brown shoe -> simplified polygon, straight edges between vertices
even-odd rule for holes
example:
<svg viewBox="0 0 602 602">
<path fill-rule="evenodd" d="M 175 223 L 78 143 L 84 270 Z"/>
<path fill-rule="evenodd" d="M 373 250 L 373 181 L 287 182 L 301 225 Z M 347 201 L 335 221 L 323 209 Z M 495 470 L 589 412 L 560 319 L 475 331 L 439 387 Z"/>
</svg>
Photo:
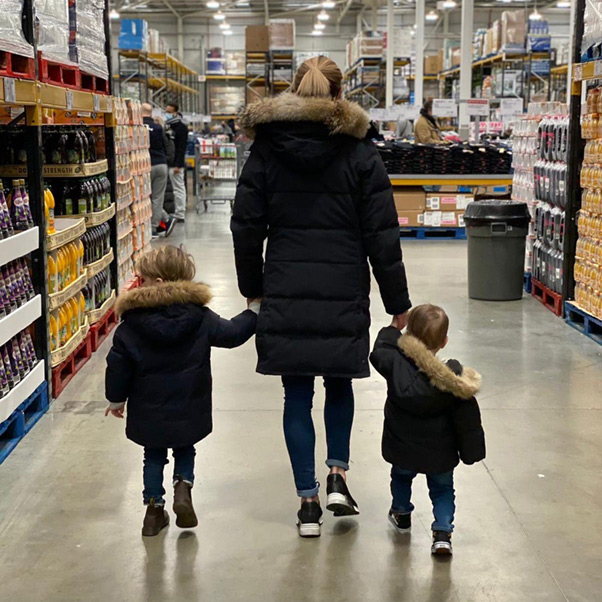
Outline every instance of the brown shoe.
<svg viewBox="0 0 602 602">
<path fill-rule="evenodd" d="M 174 500 L 173 509 L 176 515 L 176 525 L 181 528 L 192 528 L 198 526 L 198 520 L 193 507 L 191 495 L 191 485 L 179 478 L 174 487 Z"/>
<path fill-rule="evenodd" d="M 163 506 L 155 506 L 153 500 L 147 507 L 147 509 L 143 524 L 142 533 L 143 536 L 155 536 L 159 534 L 159 532 L 169 524 L 169 516 Z"/>
</svg>

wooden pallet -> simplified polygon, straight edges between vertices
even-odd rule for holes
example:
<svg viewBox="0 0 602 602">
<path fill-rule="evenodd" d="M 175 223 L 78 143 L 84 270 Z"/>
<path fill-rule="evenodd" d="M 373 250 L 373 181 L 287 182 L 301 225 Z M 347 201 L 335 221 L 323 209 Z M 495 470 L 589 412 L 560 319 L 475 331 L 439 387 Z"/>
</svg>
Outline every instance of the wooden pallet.
<svg viewBox="0 0 602 602">
<path fill-rule="evenodd" d="M 574 303 L 575 302 L 565 302 L 565 320 L 569 325 L 599 344 L 602 345 L 602 321 L 584 310 Z"/>
<path fill-rule="evenodd" d="M 73 378 L 89 360 L 92 354 L 92 339 L 90 331 L 85 338 L 67 359 L 56 367 L 52 369 L 52 390 L 54 398 L 58 398 Z"/>
<path fill-rule="evenodd" d="M 453 228 L 435 227 L 431 228 L 415 227 L 400 227 L 400 237 L 405 239 L 428 240 L 466 240 L 466 233 L 465 228 Z"/>
<path fill-rule="evenodd" d="M 38 52 L 39 78 L 42 82 L 81 91 L 90 92 L 98 94 L 108 95 L 110 91 L 109 85 L 109 81 L 100 77 L 82 72 L 77 66 L 64 64 L 43 58 Z"/>
<path fill-rule="evenodd" d="M 92 348 L 92 352 L 96 352 L 109 335 L 112 330 L 118 323 L 118 318 L 113 308 L 110 308 L 107 312 L 101 319 L 90 327 L 90 332 Z"/>
<path fill-rule="evenodd" d="M 35 79 L 35 60 L 32 58 L 24 57 L 20 55 L 5 51 L 0 50 L 0 76 L 32 80 Z"/>
<path fill-rule="evenodd" d="M 560 317 L 563 316 L 563 303 L 561 295 L 552 291 L 540 282 L 534 278 L 531 278 L 532 290 L 531 294 L 535 298 L 556 315 Z"/>
</svg>

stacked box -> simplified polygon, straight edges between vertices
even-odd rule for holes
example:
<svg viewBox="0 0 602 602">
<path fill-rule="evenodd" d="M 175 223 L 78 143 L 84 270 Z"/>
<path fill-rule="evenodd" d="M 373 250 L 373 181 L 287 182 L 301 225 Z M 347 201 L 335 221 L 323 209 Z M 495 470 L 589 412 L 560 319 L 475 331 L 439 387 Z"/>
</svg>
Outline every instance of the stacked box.
<svg viewBox="0 0 602 602">
<path fill-rule="evenodd" d="M 295 48 L 295 19 L 271 19 L 269 26 L 269 50 L 291 50 Z"/>
<path fill-rule="evenodd" d="M 38 51 L 42 52 L 42 57 L 48 60 L 66 64 L 73 64 L 70 55 L 70 47 L 69 43 L 70 35 L 69 8 L 66 0 L 36 0 L 36 21 L 38 28 Z"/>
<path fill-rule="evenodd" d="M 270 48 L 270 31 L 268 26 L 260 25 L 252 25 L 246 27 L 245 34 L 245 48 L 247 52 L 268 52 Z"/>
<path fill-rule="evenodd" d="M 105 4 L 104 0 L 69 0 L 70 40 L 70 56 L 72 61 L 78 63 L 83 72 L 105 79 L 109 77 L 105 45 L 104 12 Z"/>
<path fill-rule="evenodd" d="M 520 52 L 525 50 L 525 42 L 527 30 L 526 17 L 526 12 L 523 10 L 515 11 L 503 11 L 501 18 L 501 51 L 508 52 Z"/>
<path fill-rule="evenodd" d="M 121 28 L 119 38 L 119 49 L 128 50 L 137 50 L 146 51 L 148 48 L 148 25 L 146 21 L 142 19 L 122 19 L 121 24 Z"/>
<path fill-rule="evenodd" d="M 245 103 L 244 89 L 240 86 L 212 86 L 210 89 L 210 96 L 209 101 L 211 114 L 218 115 L 232 115 L 237 114 L 239 110 Z"/>
<path fill-rule="evenodd" d="M 424 56 L 424 75 L 430 75 L 437 74 L 442 70 L 442 66 L 440 63 L 440 58 L 439 54 L 435 55 Z"/>
<path fill-rule="evenodd" d="M 400 227 L 464 227 L 464 215 L 467 204 L 475 198 L 470 194 L 453 192 L 433 193 L 425 193 L 422 187 L 409 187 L 394 190 L 394 198 Z"/>
<path fill-rule="evenodd" d="M 227 75 L 245 75 L 245 53 L 241 51 L 226 51 L 225 55 L 225 67 Z"/>
<path fill-rule="evenodd" d="M 0 50 L 13 53 L 30 58 L 34 56 L 33 48 L 27 41 L 23 33 L 21 16 L 23 9 L 23 0 L 3 0 L 2 5 L 2 12 L 0 20 Z"/>
</svg>

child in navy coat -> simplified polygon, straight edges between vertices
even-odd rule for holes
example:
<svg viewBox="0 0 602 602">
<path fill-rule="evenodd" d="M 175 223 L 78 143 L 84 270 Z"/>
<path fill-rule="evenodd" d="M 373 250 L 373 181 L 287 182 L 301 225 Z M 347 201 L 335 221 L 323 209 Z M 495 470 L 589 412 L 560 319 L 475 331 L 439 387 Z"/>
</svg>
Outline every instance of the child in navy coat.
<svg viewBox="0 0 602 602">
<path fill-rule="evenodd" d="M 142 280 L 142 286 L 120 296 L 117 305 L 117 313 L 123 318 L 115 333 L 112 347 L 107 358 L 106 383 L 106 397 L 110 404 L 105 413 L 122 419 L 127 401 L 126 437 L 144 447 L 143 498 L 147 509 L 142 531 L 144 536 L 154 536 L 170 522 L 164 507 L 163 469 L 168 462 L 168 448 L 173 449 L 174 465 L 174 510 L 178 527 L 189 528 L 198 524 L 191 497 L 194 475 L 195 444 L 212 432 L 212 378 L 210 361 L 211 347 L 233 348 L 242 345 L 254 334 L 259 303 L 250 301 L 250 308 L 231 320 L 222 319 L 207 307 L 212 295 L 207 285 L 194 282 L 195 266 L 191 256 L 174 246 L 164 246 L 145 255 L 138 261 L 137 270 Z"/>
</svg>

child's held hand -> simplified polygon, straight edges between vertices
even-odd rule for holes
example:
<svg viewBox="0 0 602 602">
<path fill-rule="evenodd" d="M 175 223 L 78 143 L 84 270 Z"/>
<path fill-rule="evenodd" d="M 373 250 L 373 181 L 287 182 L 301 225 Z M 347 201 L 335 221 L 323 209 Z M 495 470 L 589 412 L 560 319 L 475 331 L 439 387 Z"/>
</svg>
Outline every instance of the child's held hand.
<svg viewBox="0 0 602 602">
<path fill-rule="evenodd" d="M 124 417 L 124 406 L 121 407 L 117 409 L 112 410 L 110 406 L 108 408 L 107 406 L 105 413 L 105 417 L 111 414 L 115 417 L 123 419 Z"/>
</svg>

